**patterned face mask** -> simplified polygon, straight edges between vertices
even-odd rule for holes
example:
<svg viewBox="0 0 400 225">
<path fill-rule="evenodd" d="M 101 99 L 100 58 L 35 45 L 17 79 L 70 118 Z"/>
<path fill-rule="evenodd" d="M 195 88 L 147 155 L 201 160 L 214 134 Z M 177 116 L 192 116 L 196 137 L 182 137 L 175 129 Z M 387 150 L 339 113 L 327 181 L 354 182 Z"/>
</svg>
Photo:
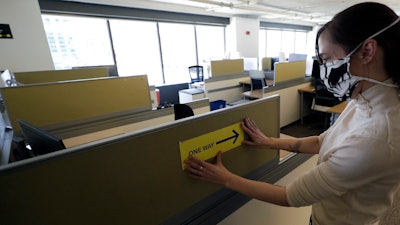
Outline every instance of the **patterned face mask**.
<svg viewBox="0 0 400 225">
<path fill-rule="evenodd" d="M 320 77 L 329 91 L 333 93 L 335 97 L 341 99 L 350 97 L 352 91 L 361 80 L 368 80 L 372 82 L 378 83 L 389 86 L 389 85 L 381 82 L 366 78 L 354 76 L 349 72 L 350 64 L 350 58 L 353 53 L 364 44 L 365 41 L 363 41 L 352 51 L 345 57 L 341 59 L 325 62 L 320 65 Z M 390 28 L 400 21 L 400 17 L 388 26 L 367 38 L 366 40 L 373 38 Z"/>
<path fill-rule="evenodd" d="M 350 63 L 350 54 L 343 59 L 335 60 L 324 63 L 320 66 L 320 75 L 321 79 L 324 83 L 328 90 L 333 93 L 335 97 L 339 98 L 341 100 L 350 96 L 351 90 L 355 87 L 359 80 L 353 78 L 349 71 Z"/>
</svg>

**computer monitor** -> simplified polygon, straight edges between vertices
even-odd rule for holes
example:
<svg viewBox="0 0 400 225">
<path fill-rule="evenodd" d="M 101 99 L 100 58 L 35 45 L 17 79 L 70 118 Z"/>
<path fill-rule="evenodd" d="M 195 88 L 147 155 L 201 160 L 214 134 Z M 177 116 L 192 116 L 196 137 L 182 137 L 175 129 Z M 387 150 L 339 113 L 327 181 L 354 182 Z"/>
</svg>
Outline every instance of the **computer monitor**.
<svg viewBox="0 0 400 225">
<path fill-rule="evenodd" d="M 307 54 L 302 54 L 290 53 L 288 59 L 289 62 L 300 61 L 306 61 L 307 59 Z"/>
<path fill-rule="evenodd" d="M 258 58 L 256 57 L 252 57 L 254 58 L 243 58 L 244 64 L 244 71 L 257 70 L 258 70 Z"/>
<path fill-rule="evenodd" d="M 275 63 L 279 62 L 279 57 L 271 57 L 271 70 L 275 70 Z"/>
<path fill-rule="evenodd" d="M 158 89 L 159 89 L 160 95 L 160 106 L 168 107 L 173 105 L 175 104 L 179 104 L 179 91 L 182 90 L 190 88 L 188 83 L 181 83 L 179 84 L 166 85 L 160 86 L 155 87 Z"/>
<path fill-rule="evenodd" d="M 19 119 L 17 121 L 20 127 L 21 127 L 22 133 L 27 143 L 31 148 L 35 156 L 37 155 L 41 155 L 52 152 L 60 150 L 65 149 L 65 146 L 62 140 L 58 137 L 51 134 L 50 133 L 23 120 Z"/>
</svg>

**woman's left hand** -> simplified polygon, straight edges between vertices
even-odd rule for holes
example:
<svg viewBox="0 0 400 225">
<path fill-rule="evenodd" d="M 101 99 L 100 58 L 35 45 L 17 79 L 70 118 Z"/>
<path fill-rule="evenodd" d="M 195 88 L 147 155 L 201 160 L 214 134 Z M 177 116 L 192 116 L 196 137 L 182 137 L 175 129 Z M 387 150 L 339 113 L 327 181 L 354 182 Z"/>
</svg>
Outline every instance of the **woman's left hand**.
<svg viewBox="0 0 400 225">
<path fill-rule="evenodd" d="M 222 153 L 218 152 L 216 159 L 217 160 L 215 164 L 212 164 L 195 157 L 194 156 L 190 156 L 184 161 L 185 165 L 185 169 L 190 172 L 189 176 L 195 179 L 201 180 L 214 183 L 224 185 L 224 187 L 233 175 L 230 171 L 228 171 L 222 163 Z"/>
</svg>

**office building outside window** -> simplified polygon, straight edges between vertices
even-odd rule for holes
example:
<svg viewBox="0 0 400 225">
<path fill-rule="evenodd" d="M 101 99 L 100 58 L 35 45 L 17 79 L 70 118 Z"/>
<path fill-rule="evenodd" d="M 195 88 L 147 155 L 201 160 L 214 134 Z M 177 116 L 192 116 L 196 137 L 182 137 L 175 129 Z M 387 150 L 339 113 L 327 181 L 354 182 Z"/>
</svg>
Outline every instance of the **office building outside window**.
<svg viewBox="0 0 400 225">
<path fill-rule="evenodd" d="M 90 18 L 67 16 L 43 15 L 42 17 L 48 41 L 54 64 L 56 69 L 70 69 L 74 67 L 105 65 L 113 65 L 114 63 L 112 50 L 107 25 L 107 21 L 104 19 Z"/>
<path fill-rule="evenodd" d="M 218 60 L 223 58 L 225 50 L 225 26 L 200 25 L 147 21 L 128 19 L 105 19 L 80 16 L 68 16 L 43 14 L 42 18 L 51 52 L 56 69 L 69 69 L 75 67 L 90 66 L 113 65 L 115 60 L 119 76 L 140 75 L 144 74 L 148 76 L 149 84 L 153 85 L 170 84 L 190 82 L 188 67 L 194 65 L 203 65 L 206 79 L 209 71 L 210 60 Z"/>
</svg>

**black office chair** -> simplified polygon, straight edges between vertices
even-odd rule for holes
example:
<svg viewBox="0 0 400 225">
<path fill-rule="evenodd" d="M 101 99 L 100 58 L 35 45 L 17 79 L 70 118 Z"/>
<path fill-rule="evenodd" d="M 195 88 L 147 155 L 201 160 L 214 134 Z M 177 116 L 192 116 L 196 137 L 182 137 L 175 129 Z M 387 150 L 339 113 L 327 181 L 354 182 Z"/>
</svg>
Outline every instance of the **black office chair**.
<svg viewBox="0 0 400 225">
<path fill-rule="evenodd" d="M 194 116 L 194 113 L 191 107 L 185 104 L 174 104 L 174 110 L 175 120 L 176 120 L 192 116 Z"/>
<path fill-rule="evenodd" d="M 195 66 L 191 66 L 187 69 L 189 69 L 189 74 L 191 79 L 191 83 L 197 82 L 201 82 L 205 80 L 204 79 L 203 66 L 199 66 L 197 65 Z"/>
<path fill-rule="evenodd" d="M 262 88 L 267 87 L 265 76 L 265 75 L 263 71 L 254 70 L 250 70 L 252 71 L 249 71 L 249 75 L 251 82 L 251 90 L 264 89 Z"/>
</svg>

